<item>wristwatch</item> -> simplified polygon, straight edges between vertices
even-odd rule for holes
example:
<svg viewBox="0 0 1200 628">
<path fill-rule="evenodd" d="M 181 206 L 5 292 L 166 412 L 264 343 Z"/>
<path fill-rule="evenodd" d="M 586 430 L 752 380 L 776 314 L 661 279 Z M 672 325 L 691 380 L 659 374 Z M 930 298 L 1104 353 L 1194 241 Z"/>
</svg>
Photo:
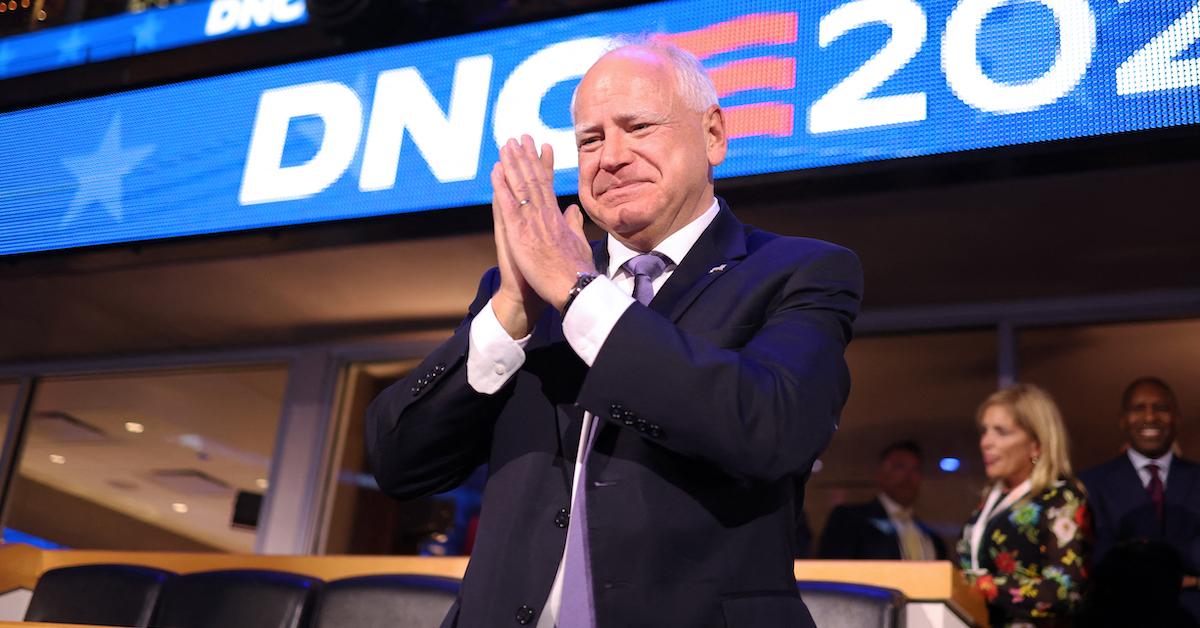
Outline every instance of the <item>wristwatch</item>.
<svg viewBox="0 0 1200 628">
<path fill-rule="evenodd" d="M 576 281 L 573 287 L 569 291 L 562 310 L 562 314 L 564 317 L 568 309 L 582 290 L 594 280 L 598 277 L 598 273 L 588 272 L 578 272 Z"/>
</svg>

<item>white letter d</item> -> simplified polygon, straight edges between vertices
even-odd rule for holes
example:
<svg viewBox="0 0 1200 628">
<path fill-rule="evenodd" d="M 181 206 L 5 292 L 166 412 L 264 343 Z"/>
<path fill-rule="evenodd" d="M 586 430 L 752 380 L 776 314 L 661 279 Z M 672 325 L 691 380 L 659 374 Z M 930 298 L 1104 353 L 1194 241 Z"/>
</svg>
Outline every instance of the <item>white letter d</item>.
<svg viewBox="0 0 1200 628">
<path fill-rule="evenodd" d="M 335 82 L 315 82 L 307 84 L 264 91 L 261 96 L 246 161 L 239 197 L 240 204 L 244 205 L 306 198 L 319 193 L 340 178 L 352 160 L 357 149 L 362 128 L 362 104 L 355 92 L 345 85 Z M 281 164 L 290 121 L 296 117 L 319 116 L 325 124 L 320 146 L 314 156 L 305 163 L 285 167 Z"/>
</svg>

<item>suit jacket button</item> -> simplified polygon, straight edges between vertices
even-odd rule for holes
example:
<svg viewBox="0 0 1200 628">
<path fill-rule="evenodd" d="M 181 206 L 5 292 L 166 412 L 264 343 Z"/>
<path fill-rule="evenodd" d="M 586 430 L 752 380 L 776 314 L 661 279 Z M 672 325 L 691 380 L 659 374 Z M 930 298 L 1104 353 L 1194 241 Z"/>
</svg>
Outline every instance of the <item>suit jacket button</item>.
<svg viewBox="0 0 1200 628">
<path fill-rule="evenodd" d="M 633 412 L 625 411 L 622 417 L 623 425 L 630 426 L 634 426 L 636 422 L 636 418 Z"/>
<path fill-rule="evenodd" d="M 516 610 L 515 618 L 518 624 L 523 625 L 530 624 L 536 615 L 534 609 L 527 605 L 522 605 Z"/>
<path fill-rule="evenodd" d="M 645 419 L 639 418 L 636 421 L 636 429 L 642 433 L 646 433 L 649 429 L 649 425 Z"/>
<path fill-rule="evenodd" d="M 565 508 L 561 508 L 553 519 L 556 526 L 561 529 L 567 528 L 569 524 L 569 518 L 570 520 L 569 511 Z"/>
<path fill-rule="evenodd" d="M 422 391 L 423 387 L 423 386 L 418 385 L 414 385 L 411 389 L 413 396 L 417 396 Z"/>
<path fill-rule="evenodd" d="M 663 434 L 663 431 L 660 426 L 656 425 L 650 425 L 648 432 L 649 435 L 654 438 L 662 438 Z"/>
<path fill-rule="evenodd" d="M 446 369 L 446 364 L 439 363 L 433 367 L 433 371 L 438 374 L 443 373 Z"/>
</svg>

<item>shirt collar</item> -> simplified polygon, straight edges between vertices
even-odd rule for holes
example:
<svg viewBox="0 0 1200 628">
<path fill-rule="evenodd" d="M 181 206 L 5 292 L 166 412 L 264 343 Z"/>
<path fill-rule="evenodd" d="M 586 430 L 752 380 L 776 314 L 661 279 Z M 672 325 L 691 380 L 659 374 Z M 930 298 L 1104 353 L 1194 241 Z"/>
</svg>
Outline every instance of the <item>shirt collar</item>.
<svg viewBox="0 0 1200 628">
<path fill-rule="evenodd" d="M 880 493 L 877 497 L 890 517 L 894 517 L 898 515 L 907 514 L 910 518 L 912 515 L 912 510 L 902 506 L 889 497 L 884 493 Z"/>
<path fill-rule="evenodd" d="M 1160 472 L 1164 472 L 1169 469 L 1173 458 L 1173 453 L 1170 449 L 1164 455 L 1157 458 L 1150 458 L 1142 454 L 1129 446 L 1126 451 L 1128 457 L 1135 468 L 1140 471 L 1152 462 L 1158 465 Z"/>
<path fill-rule="evenodd" d="M 719 202 L 714 198 L 712 205 L 702 214 L 663 240 L 653 249 L 671 259 L 670 269 L 678 265 L 688 253 L 700 236 L 715 218 L 719 210 Z M 628 247 L 610 235 L 607 239 L 607 247 L 609 255 L 609 266 L 606 273 L 606 277 L 613 278 L 625 263 L 641 253 Z"/>
</svg>

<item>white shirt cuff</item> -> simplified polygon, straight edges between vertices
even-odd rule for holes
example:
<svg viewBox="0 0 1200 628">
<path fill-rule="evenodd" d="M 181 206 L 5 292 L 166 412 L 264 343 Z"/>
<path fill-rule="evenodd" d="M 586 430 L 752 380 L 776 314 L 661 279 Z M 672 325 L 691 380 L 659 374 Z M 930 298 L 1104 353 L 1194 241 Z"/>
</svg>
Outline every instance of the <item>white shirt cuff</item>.
<svg viewBox="0 0 1200 628">
<path fill-rule="evenodd" d="M 467 361 L 467 379 L 470 386 L 481 394 L 493 394 L 506 384 L 521 367 L 525 360 L 524 347 L 528 344 L 531 334 L 517 340 L 512 339 L 499 322 L 489 300 L 485 307 L 472 321 L 469 333 L 469 347 Z"/>
<path fill-rule="evenodd" d="M 626 293 L 611 280 L 602 276 L 594 280 L 580 292 L 568 310 L 563 322 L 563 332 L 568 342 L 575 352 L 589 367 L 593 365 L 600 350 L 616 323 L 630 305 L 636 303 L 635 299 Z"/>
</svg>

